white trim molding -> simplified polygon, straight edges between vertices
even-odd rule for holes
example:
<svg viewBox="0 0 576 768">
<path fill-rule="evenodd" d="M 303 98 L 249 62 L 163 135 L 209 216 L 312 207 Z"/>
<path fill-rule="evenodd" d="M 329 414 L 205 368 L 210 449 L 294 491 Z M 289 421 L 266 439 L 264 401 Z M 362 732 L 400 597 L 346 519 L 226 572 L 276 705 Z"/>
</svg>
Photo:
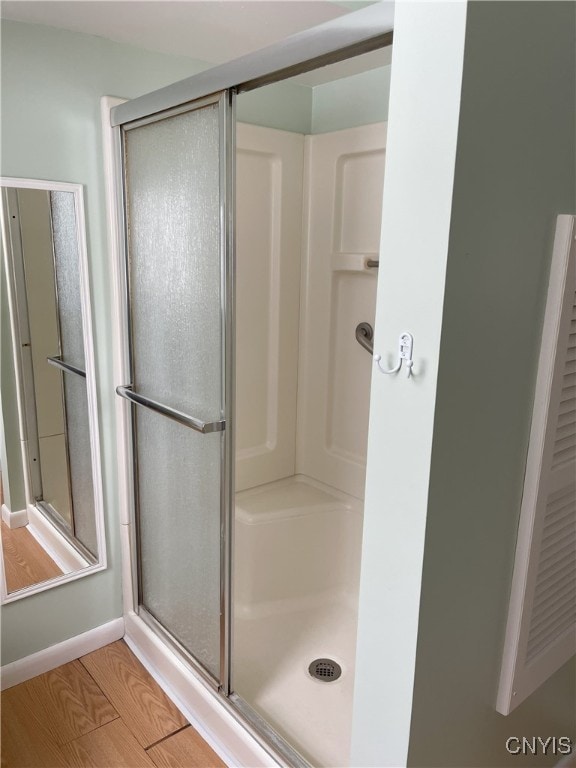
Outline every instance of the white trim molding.
<svg viewBox="0 0 576 768">
<path fill-rule="evenodd" d="M 112 295 L 113 389 L 129 381 L 130 374 L 126 362 L 128 358 L 128 341 L 124 319 L 124 304 L 126 291 L 125 278 L 119 256 L 121 251 L 120 234 L 121 229 L 118 214 L 117 196 L 119 192 L 116 180 L 120 178 L 120 170 L 117 160 L 118 154 L 115 150 L 119 131 L 111 126 L 111 109 L 127 100 L 119 97 L 106 96 L 100 99 L 104 165 L 110 281 Z M 116 433 L 118 491 L 122 554 L 122 575 L 124 612 L 136 610 L 135 586 L 136 582 L 132 559 L 134 531 L 131 498 L 131 489 L 129 484 L 132 442 L 129 415 L 130 409 L 126 401 L 119 397 L 115 397 Z"/>
<path fill-rule="evenodd" d="M 26 509 L 11 511 L 6 504 L 2 504 L 1 511 L 1 517 L 3 522 L 11 529 L 22 527 L 28 525 L 28 514 Z"/>
<path fill-rule="evenodd" d="M 28 505 L 29 531 L 47 554 L 66 575 L 91 565 L 66 539 L 54 525 L 33 505 Z"/>
<path fill-rule="evenodd" d="M 18 684 L 70 662 L 84 655 L 122 638 L 124 634 L 124 618 L 118 618 L 95 628 L 19 660 L 6 665 L 1 668 L 1 690 L 5 690 Z"/>
<path fill-rule="evenodd" d="M 159 639 L 136 613 L 130 612 L 125 616 L 126 630 L 125 641 L 151 675 L 193 726 L 228 766 L 249 766 L 253 768 L 275 768 L 279 765 L 239 721 L 230 706 L 212 690 Z"/>
</svg>

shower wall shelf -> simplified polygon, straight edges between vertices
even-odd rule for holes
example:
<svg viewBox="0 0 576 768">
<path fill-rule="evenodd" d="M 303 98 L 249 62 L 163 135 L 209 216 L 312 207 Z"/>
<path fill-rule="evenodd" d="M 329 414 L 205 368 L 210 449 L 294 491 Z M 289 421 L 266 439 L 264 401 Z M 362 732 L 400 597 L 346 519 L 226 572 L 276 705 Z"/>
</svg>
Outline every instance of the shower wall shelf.
<svg viewBox="0 0 576 768">
<path fill-rule="evenodd" d="M 370 272 L 379 266 L 379 259 L 377 253 L 335 253 L 332 259 L 332 271 L 347 271 Z"/>
</svg>

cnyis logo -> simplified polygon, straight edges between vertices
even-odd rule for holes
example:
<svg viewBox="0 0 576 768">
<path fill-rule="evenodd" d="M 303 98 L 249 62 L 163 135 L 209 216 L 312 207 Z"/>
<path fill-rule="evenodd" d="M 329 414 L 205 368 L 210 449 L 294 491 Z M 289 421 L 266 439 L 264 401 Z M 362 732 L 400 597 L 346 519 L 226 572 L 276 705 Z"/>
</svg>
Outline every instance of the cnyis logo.
<svg viewBox="0 0 576 768">
<path fill-rule="evenodd" d="M 517 755 L 567 755 L 572 753 L 572 742 L 570 738 L 566 736 L 556 737 L 514 737 L 507 738 L 506 745 L 506 749 L 510 754 Z"/>
</svg>

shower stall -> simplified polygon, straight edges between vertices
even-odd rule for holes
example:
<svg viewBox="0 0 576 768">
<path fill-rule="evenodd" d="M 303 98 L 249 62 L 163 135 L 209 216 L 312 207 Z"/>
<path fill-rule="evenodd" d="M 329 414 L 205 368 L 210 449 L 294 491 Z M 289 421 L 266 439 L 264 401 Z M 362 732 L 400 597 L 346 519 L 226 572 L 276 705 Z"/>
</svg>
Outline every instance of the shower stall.
<svg viewBox="0 0 576 768">
<path fill-rule="evenodd" d="M 126 570 L 127 638 L 136 648 L 149 637 L 153 655 L 169 650 L 179 662 L 158 663 L 182 700 L 200 685 L 214 693 L 198 707 L 208 722 L 223 712 L 258 742 L 271 759 L 294 765 L 345 765 L 349 749 L 371 367 L 370 331 L 375 311 L 386 126 L 379 124 L 308 136 L 236 122 L 235 109 L 244 92 L 293 74 L 391 44 L 391 15 L 384 7 L 358 12 L 367 23 L 326 25 L 289 39 L 276 49 L 258 53 L 111 109 L 116 155 L 121 264 L 117 269 L 119 342 L 118 359 L 121 473 Z"/>
<path fill-rule="evenodd" d="M 234 558 L 234 639 L 232 659 L 234 690 L 314 765 L 345 765 L 349 749 L 370 383 L 371 356 L 355 339 L 358 324 L 374 322 L 385 150 L 385 124 L 375 124 L 309 136 L 250 125 L 237 124 L 236 351 L 236 476 Z"/>
</svg>

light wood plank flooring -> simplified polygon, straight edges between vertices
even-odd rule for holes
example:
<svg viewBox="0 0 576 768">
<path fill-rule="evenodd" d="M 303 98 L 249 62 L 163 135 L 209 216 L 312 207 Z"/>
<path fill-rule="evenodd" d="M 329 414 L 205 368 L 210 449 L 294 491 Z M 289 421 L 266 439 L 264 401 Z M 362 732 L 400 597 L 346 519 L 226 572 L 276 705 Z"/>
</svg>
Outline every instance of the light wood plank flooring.
<svg viewBox="0 0 576 768">
<path fill-rule="evenodd" d="M 46 581 L 64 573 L 47 554 L 25 526 L 11 529 L 2 520 L 1 527 L 1 535 L 6 582 L 8 593 Z"/>
<path fill-rule="evenodd" d="M 123 641 L 118 641 L 76 660 L 5 691 L 1 695 L 2 743 L 1 767 L 6 768 L 222 768 L 226 766 L 170 701 Z"/>
</svg>

